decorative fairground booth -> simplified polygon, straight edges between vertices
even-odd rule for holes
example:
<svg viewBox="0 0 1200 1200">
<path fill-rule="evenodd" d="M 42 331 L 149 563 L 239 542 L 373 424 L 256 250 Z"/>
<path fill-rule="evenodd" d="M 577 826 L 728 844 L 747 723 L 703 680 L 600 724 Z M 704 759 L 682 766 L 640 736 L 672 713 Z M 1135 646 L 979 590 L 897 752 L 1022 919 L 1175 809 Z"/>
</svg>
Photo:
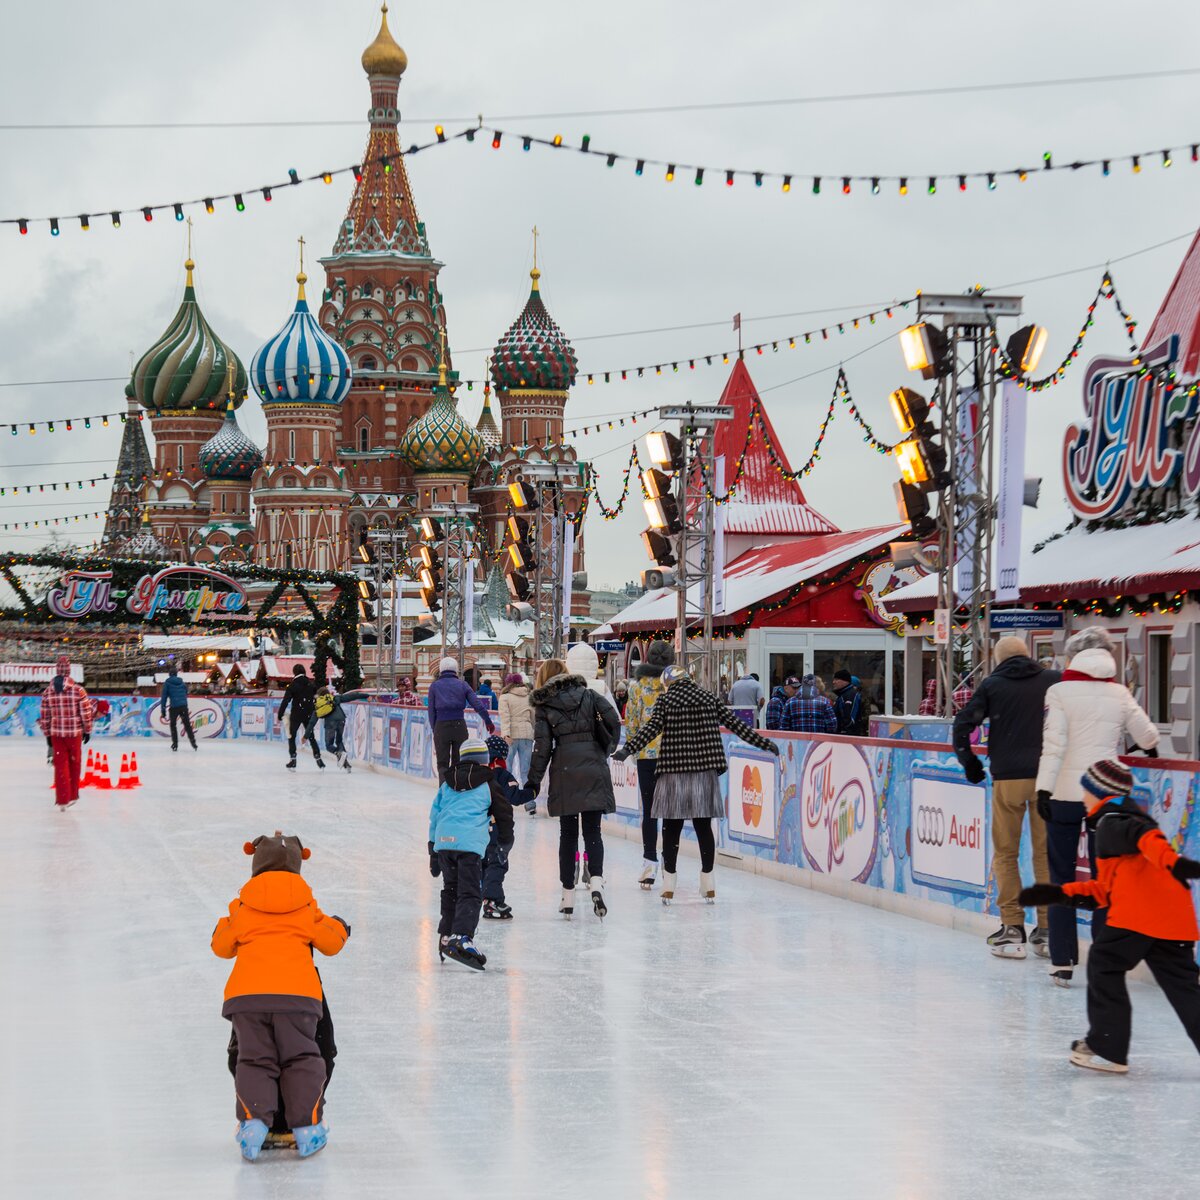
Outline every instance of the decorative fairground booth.
<svg viewBox="0 0 1200 1200">
<path fill-rule="evenodd" d="M 1063 439 L 1061 462 L 1070 525 L 1022 554 L 1015 594 L 997 595 L 991 622 L 993 633 L 1020 632 L 1029 639 L 1035 658 L 1060 659 L 1065 638 L 1083 626 L 1104 625 L 1114 639 L 1119 673 L 1160 728 L 1166 753 L 1189 758 L 1200 752 L 1197 699 L 1200 694 L 1200 234 L 1192 244 L 1140 349 L 1125 356 L 1099 356 L 1089 361 L 1082 379 L 1082 418 L 1069 425 Z M 934 601 L 929 579 L 898 591 L 887 600 L 889 609 L 905 616 L 912 636 L 928 635 Z"/>
<path fill-rule="evenodd" d="M 198 564 L 89 556 L 9 553 L 0 557 L 0 576 L 8 587 L 0 589 L 0 630 L 6 638 L 25 639 L 61 635 L 65 651 L 76 657 L 91 644 L 136 632 L 256 633 L 270 631 L 275 637 L 300 632 L 315 643 L 313 673 L 318 683 L 325 683 L 330 662 L 339 670 L 347 687 L 361 684 L 357 580 L 347 573 L 226 565 L 220 570 Z"/>
</svg>

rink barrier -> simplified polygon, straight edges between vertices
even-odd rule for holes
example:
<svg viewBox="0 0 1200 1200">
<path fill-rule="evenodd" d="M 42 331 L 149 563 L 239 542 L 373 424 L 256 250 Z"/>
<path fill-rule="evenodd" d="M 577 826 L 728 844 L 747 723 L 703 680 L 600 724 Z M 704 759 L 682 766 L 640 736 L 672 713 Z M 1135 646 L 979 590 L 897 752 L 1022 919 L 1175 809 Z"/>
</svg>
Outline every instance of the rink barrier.
<svg viewBox="0 0 1200 1200">
<path fill-rule="evenodd" d="M 769 735 L 782 747 L 779 759 L 724 734 L 730 771 L 721 779 L 727 815 L 718 822 L 718 846 L 722 863 L 953 927 L 981 931 L 997 921 L 995 880 L 991 870 L 991 781 L 970 785 L 946 743 L 785 733 Z M 435 776 L 431 735 L 424 709 L 362 701 L 347 704 L 346 744 L 354 761 L 416 781 L 432 782 Z M 1200 824 L 1193 818 L 1200 781 L 1200 761 L 1128 758 L 1140 796 L 1178 852 L 1200 859 Z M 286 741 L 286 732 L 274 715 L 279 698 L 192 697 L 189 703 L 197 738 Z M 156 698 L 99 695 L 94 734 L 116 738 L 170 736 Z M 633 840 L 640 840 L 640 804 L 635 760 L 610 764 L 618 810 L 610 823 Z M 0 736 L 39 736 L 40 696 L 0 696 Z M 1022 879 L 1033 880 L 1027 837 L 1020 861 Z M 468 712 L 470 731 L 482 734 L 482 721 Z M 690 827 L 686 828 L 685 852 L 694 851 Z"/>
</svg>

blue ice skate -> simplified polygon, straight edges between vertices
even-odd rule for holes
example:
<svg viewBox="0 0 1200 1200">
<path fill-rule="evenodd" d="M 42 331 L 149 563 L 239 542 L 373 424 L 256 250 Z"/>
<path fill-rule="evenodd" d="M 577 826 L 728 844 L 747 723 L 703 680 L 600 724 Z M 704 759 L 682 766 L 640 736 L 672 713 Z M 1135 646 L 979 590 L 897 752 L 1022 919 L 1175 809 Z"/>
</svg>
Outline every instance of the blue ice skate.
<svg viewBox="0 0 1200 1200">
<path fill-rule="evenodd" d="M 325 1147 L 328 1139 L 328 1125 L 323 1121 L 318 1124 L 294 1128 L 292 1131 L 295 1138 L 297 1152 L 300 1157 L 309 1157 Z"/>
<path fill-rule="evenodd" d="M 269 1132 L 267 1125 L 262 1120 L 252 1119 L 240 1122 L 237 1131 L 236 1138 L 244 1158 L 250 1161 L 255 1161 L 258 1157 Z"/>
</svg>

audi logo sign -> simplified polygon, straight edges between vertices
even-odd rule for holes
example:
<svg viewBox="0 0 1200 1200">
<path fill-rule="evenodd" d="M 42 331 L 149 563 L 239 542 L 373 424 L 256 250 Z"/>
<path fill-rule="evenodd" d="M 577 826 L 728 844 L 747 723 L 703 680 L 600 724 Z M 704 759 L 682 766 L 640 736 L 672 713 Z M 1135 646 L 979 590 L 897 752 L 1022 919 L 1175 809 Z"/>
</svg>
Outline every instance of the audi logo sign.
<svg viewBox="0 0 1200 1200">
<path fill-rule="evenodd" d="M 937 763 L 916 762 L 913 767 L 912 788 L 912 871 L 914 880 L 929 887 L 960 892 L 984 893 L 987 881 L 987 852 L 984 829 L 985 791 L 982 785 L 967 784 L 956 770 Z"/>
</svg>

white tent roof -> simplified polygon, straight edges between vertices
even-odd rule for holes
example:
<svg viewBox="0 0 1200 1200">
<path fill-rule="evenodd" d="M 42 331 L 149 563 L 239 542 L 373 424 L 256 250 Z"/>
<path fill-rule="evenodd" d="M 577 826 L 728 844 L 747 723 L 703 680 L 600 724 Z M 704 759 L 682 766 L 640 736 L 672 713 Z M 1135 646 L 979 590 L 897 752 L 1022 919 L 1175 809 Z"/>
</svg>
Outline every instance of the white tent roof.
<svg viewBox="0 0 1200 1200">
<path fill-rule="evenodd" d="M 197 652 L 206 651 L 243 651 L 253 648 L 253 642 L 248 636 L 214 635 L 171 635 L 145 634 L 142 639 L 143 647 L 148 650 Z"/>
</svg>

